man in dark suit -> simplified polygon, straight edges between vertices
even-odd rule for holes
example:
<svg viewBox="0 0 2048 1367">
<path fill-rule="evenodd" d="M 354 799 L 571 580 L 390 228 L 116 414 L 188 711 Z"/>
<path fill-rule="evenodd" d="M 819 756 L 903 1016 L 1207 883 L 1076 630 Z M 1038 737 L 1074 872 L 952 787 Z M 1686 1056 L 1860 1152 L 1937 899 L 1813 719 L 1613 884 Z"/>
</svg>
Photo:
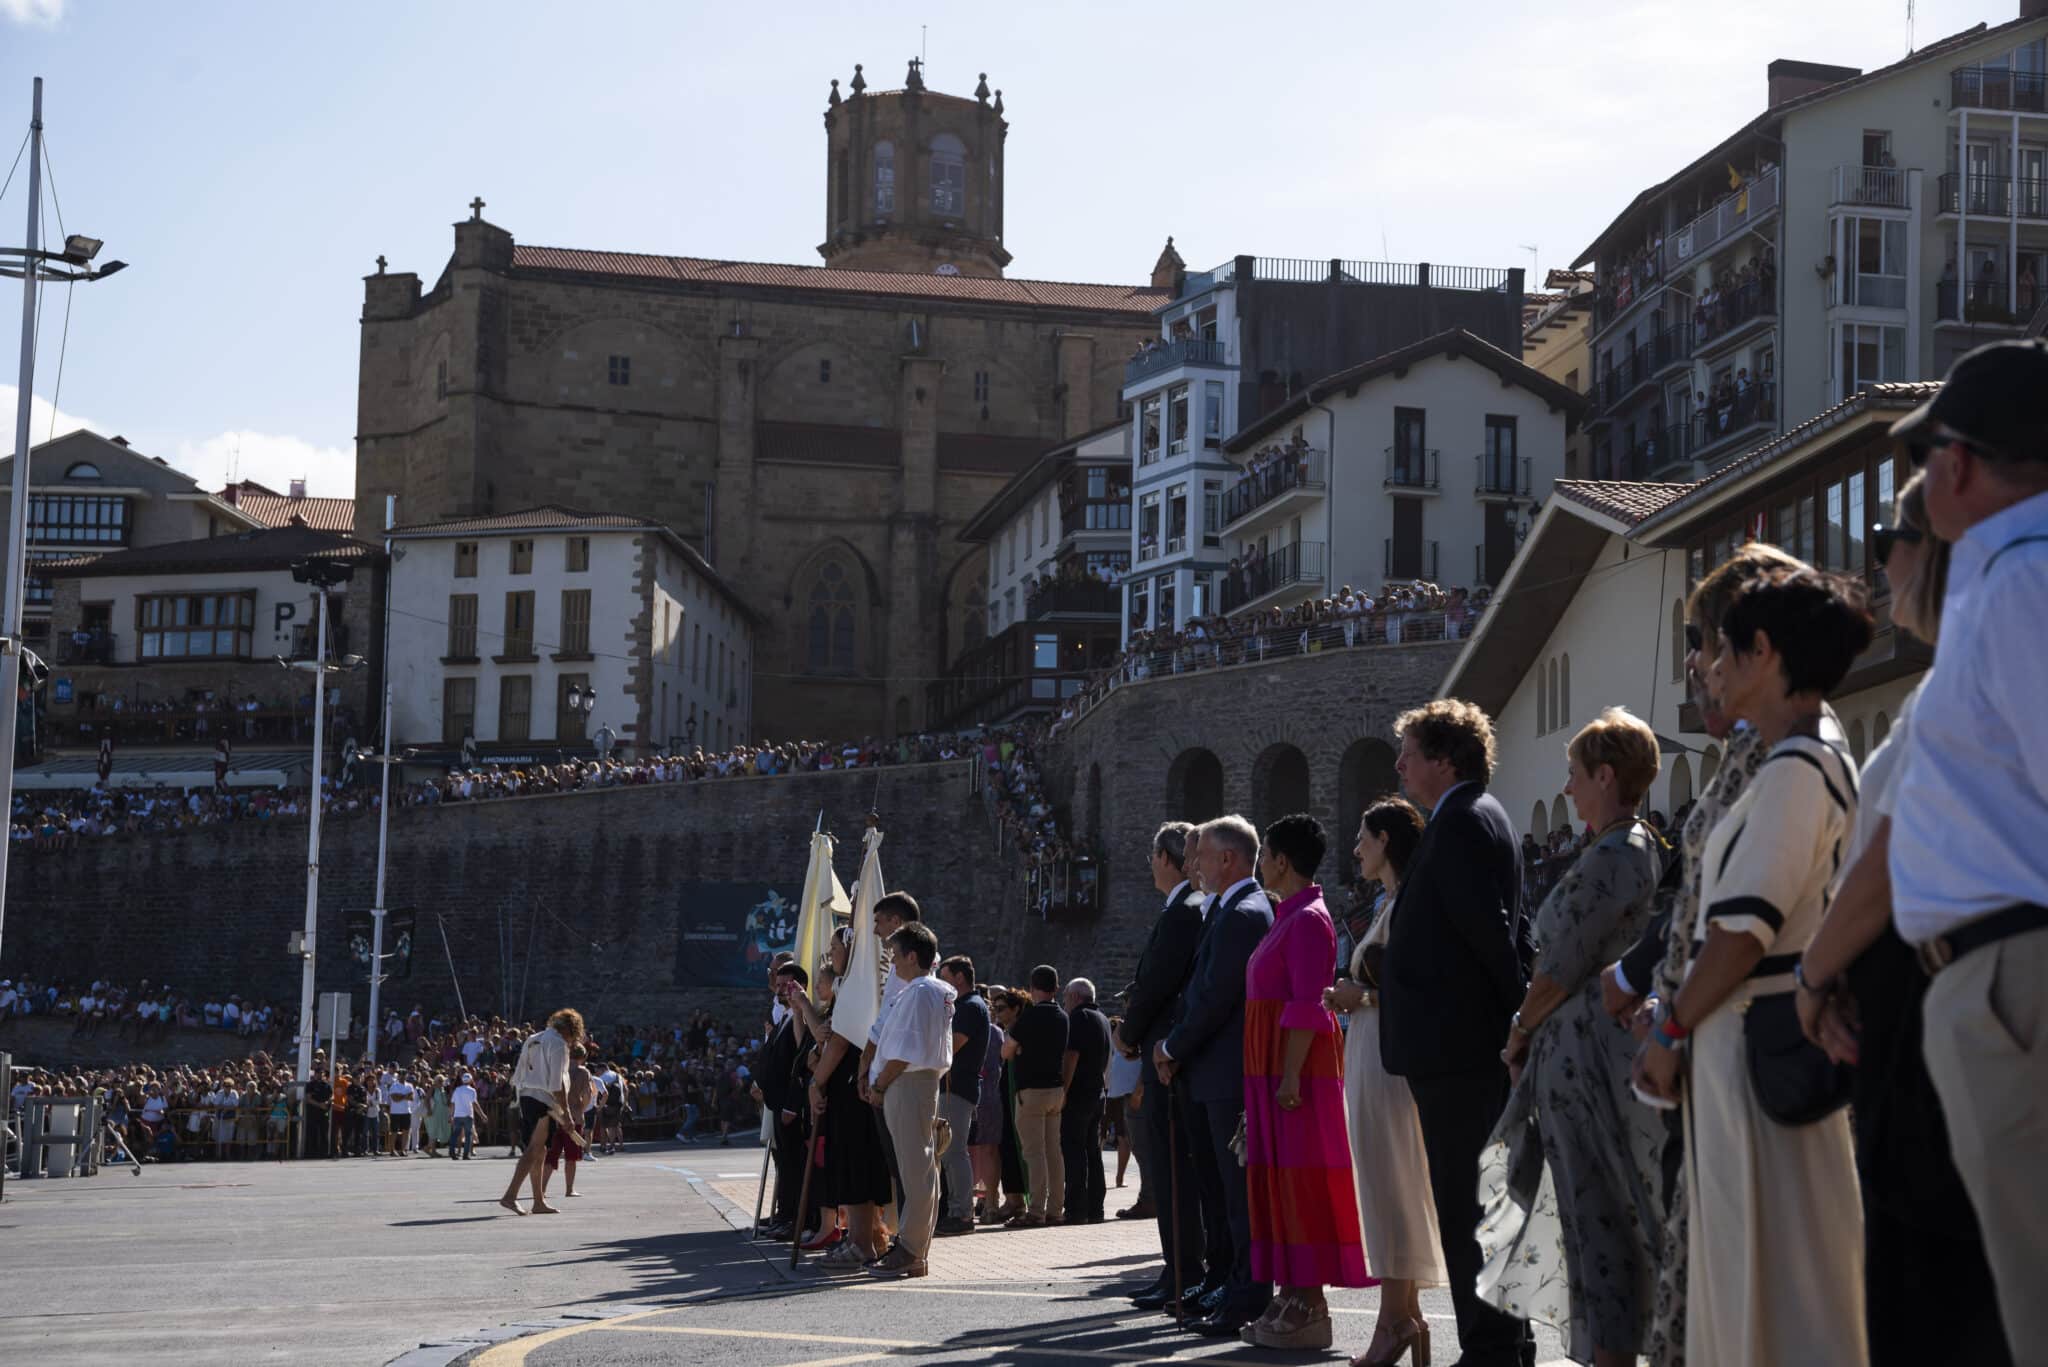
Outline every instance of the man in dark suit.
<svg viewBox="0 0 2048 1367">
<path fill-rule="evenodd" d="M 1490 719 L 1473 703 L 1439 699 L 1402 715 L 1395 724 L 1402 746 L 1395 765 L 1406 795 L 1429 815 L 1428 826 L 1399 888 L 1387 939 L 1381 1013 L 1381 1055 L 1387 1072 L 1407 1078 L 1418 1110 L 1462 1351 L 1460 1367 L 1534 1367 L 1534 1340 L 1526 1323 L 1480 1300 L 1475 1285 L 1482 1261 L 1475 1233 L 1480 1216 L 1477 1188 L 1479 1156 L 1505 1104 L 1510 1082 L 1502 1053 L 1526 986 L 1527 940 L 1520 902 L 1521 874 L 1517 840 L 1502 806 L 1486 792 L 1496 752 Z"/>
<path fill-rule="evenodd" d="M 772 1118 L 772 1142 L 776 1174 L 771 1217 L 766 1232 L 769 1238 L 784 1239 L 795 1233 L 800 1195 L 805 1143 L 799 1116 L 804 1098 L 792 1078 L 798 1051 L 794 1015 L 786 1013 L 772 1030 L 753 1069 L 755 1098 Z M 808 973 L 792 959 L 778 965 L 773 976 L 779 1000 L 788 985 L 808 989 Z"/>
<path fill-rule="evenodd" d="M 1186 1089 L 1195 1166 L 1204 1192 L 1205 1228 L 1217 1213 L 1227 1234 L 1227 1251 L 1210 1235 L 1210 1285 L 1222 1281 L 1222 1294 L 1213 1311 L 1190 1326 L 1205 1336 L 1236 1338 L 1241 1328 L 1262 1314 L 1271 1297 L 1271 1285 L 1252 1281 L 1248 1188 L 1230 1144 L 1243 1111 L 1243 1038 L 1247 964 L 1273 922 L 1273 910 L 1254 875 L 1259 841 L 1254 826 L 1235 814 L 1206 823 L 1200 830 L 1203 886 L 1214 889 L 1178 1022 L 1154 1051 L 1154 1064 L 1163 1082 Z"/>
<path fill-rule="evenodd" d="M 1103 1222 L 1106 1188 L 1101 1131 L 1107 1070 L 1111 1051 L 1111 1032 L 1107 1017 L 1097 1008 L 1094 982 L 1082 976 L 1068 979 L 1061 998 L 1070 1019 L 1065 1063 L 1065 1101 L 1060 1117 L 1060 1138 L 1066 1182 L 1065 1223 L 1071 1225 Z"/>
<path fill-rule="evenodd" d="M 1151 863 L 1156 888 L 1167 899 L 1139 959 L 1135 978 L 1126 993 L 1126 1007 L 1117 1043 L 1124 1055 L 1141 1059 L 1142 1101 L 1137 1113 L 1145 1179 L 1152 1189 L 1164 1266 L 1156 1283 L 1132 1299 L 1140 1309 L 1161 1309 L 1178 1316 L 1182 1307 L 1175 1301 L 1177 1248 L 1179 1287 L 1192 1301 L 1205 1292 L 1203 1222 L 1190 1146 L 1190 1124 L 1180 1090 L 1164 1087 L 1153 1064 L 1153 1048 L 1167 1036 L 1190 974 L 1202 926 L 1202 895 L 1190 875 L 1194 828 L 1183 822 L 1168 822 L 1153 837 Z"/>
</svg>

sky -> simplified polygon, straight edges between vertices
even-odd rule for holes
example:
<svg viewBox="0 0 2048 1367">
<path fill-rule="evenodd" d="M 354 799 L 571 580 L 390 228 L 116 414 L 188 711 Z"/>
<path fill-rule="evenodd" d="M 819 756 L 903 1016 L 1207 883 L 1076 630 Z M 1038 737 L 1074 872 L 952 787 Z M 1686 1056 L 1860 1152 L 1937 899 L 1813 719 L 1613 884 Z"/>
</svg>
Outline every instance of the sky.
<svg viewBox="0 0 2048 1367">
<path fill-rule="evenodd" d="M 1015 278 L 1142 282 L 1169 234 L 1195 270 L 1238 255 L 1365 258 L 1543 270 L 1569 264 L 1639 190 L 1668 176 L 1763 109 L 1766 65 L 1779 56 L 1873 68 L 1908 52 L 1907 0 L 1721 0 L 1713 6 L 1580 0 L 1527 4 L 1066 3 L 988 5 L 615 3 L 159 3 L 155 0 L 0 0 L 0 158 L 9 163 L 27 127 L 31 77 L 44 76 L 48 156 L 65 226 L 100 238 L 129 271 L 89 286 L 45 293 L 32 440 L 82 426 L 129 441 L 217 489 L 231 471 L 277 488 L 305 476 L 313 493 L 351 494 L 361 282 L 380 253 L 432 286 L 472 196 L 521 243 L 814 264 L 824 218 L 824 108 L 832 78 L 894 89 L 922 43 L 931 88 L 967 96 L 983 71 L 1007 106 L 1005 241 Z M 2019 0 L 1919 0 L 1913 36 L 1921 46 L 1972 25 L 2015 17 Z M 15 411 L 19 297 L 0 287 L 0 415 Z M 18 245 L 27 213 L 22 174 L 0 199 L 0 245 Z"/>
</svg>

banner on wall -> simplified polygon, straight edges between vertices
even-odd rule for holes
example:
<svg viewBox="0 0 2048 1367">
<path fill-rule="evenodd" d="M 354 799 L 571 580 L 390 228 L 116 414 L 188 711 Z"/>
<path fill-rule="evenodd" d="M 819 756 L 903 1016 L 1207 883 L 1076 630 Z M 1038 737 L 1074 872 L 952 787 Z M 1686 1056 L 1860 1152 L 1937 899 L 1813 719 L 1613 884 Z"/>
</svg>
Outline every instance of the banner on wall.
<svg viewBox="0 0 2048 1367">
<path fill-rule="evenodd" d="M 763 985 L 768 964 L 776 953 L 794 949 L 799 910 L 799 888 L 757 882 L 691 882 L 678 889 L 678 934 L 674 984 L 679 987 L 724 988 L 757 988 Z"/>
</svg>

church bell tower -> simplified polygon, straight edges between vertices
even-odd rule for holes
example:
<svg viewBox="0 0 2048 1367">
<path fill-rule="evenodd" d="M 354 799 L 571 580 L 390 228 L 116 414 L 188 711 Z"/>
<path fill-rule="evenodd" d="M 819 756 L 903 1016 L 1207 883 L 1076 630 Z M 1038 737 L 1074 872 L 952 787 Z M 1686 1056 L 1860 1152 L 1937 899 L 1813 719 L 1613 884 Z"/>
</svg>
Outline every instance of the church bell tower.
<svg viewBox="0 0 2048 1367">
<path fill-rule="evenodd" d="M 824 118 L 828 139 L 827 234 L 818 250 L 828 266 L 847 269 L 999 278 L 1012 257 L 1002 246 L 1003 154 L 1007 129 L 1000 90 L 991 95 L 984 72 L 971 99 L 928 91 L 918 59 L 911 59 L 903 88 L 872 93 L 858 64 L 845 97 L 834 79 Z"/>
</svg>

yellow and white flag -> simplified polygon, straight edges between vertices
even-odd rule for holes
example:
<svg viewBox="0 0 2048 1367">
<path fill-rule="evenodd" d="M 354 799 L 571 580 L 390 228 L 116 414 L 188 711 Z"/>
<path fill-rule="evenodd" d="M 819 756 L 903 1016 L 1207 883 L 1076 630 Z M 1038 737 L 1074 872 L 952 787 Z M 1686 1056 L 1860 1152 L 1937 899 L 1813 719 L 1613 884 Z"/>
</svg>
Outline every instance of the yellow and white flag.
<svg viewBox="0 0 2048 1367">
<path fill-rule="evenodd" d="M 853 898 L 852 943 L 847 972 L 837 984 L 832 1019 L 833 1032 L 848 1040 L 856 1049 L 864 1047 L 870 1030 L 878 1016 L 881 996 L 881 968 L 878 942 L 874 930 L 874 908 L 885 892 L 878 852 L 884 836 L 878 828 L 869 827 L 864 836 L 865 855 Z"/>
<path fill-rule="evenodd" d="M 826 954 L 837 917 L 851 913 L 851 903 L 832 866 L 833 842 L 831 837 L 820 830 L 813 833 L 793 948 L 795 962 L 803 967 L 807 974 L 814 974 Z"/>
</svg>

